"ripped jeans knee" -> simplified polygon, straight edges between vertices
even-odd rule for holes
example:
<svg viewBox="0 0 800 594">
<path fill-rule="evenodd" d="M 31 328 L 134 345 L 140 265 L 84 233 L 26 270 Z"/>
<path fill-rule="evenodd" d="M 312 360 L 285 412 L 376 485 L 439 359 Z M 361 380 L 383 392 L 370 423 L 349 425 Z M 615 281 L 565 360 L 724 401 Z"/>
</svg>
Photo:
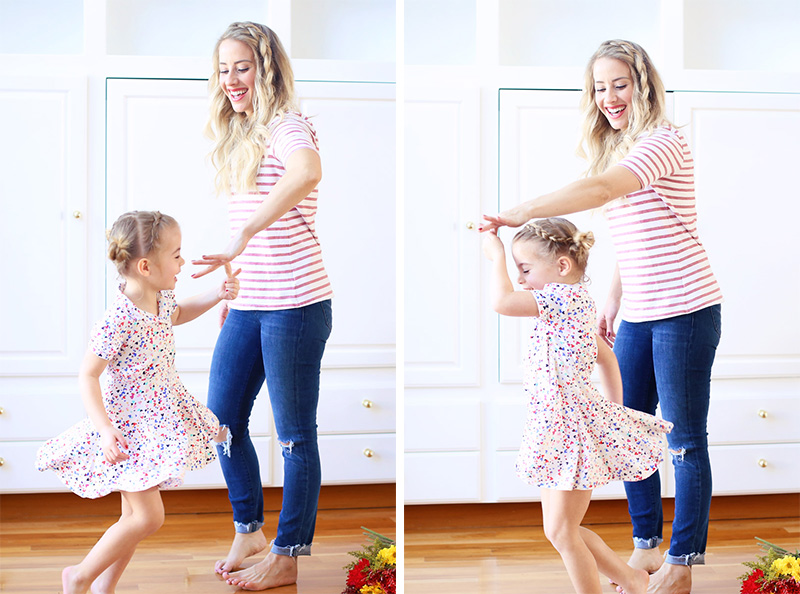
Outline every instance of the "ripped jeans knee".
<svg viewBox="0 0 800 594">
<path fill-rule="evenodd" d="M 227 425 L 220 425 L 219 433 L 213 440 L 222 450 L 222 454 L 229 458 L 231 457 L 231 451 L 232 433 Z"/>
<path fill-rule="evenodd" d="M 677 464 L 683 462 L 685 458 L 686 452 L 687 451 L 685 447 L 678 447 L 676 448 L 669 448 L 669 452 L 672 457 L 673 464 Z"/>
</svg>

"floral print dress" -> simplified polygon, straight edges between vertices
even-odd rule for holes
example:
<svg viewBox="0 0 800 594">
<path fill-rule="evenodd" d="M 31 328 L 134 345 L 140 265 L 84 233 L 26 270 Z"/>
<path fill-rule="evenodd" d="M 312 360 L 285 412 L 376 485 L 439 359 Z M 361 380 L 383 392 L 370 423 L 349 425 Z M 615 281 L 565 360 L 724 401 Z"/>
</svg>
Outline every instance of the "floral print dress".
<svg viewBox="0 0 800 594">
<path fill-rule="evenodd" d="M 82 497 L 96 498 L 118 490 L 133 492 L 145 490 L 154 486 L 164 489 L 181 486 L 186 471 L 203 467 L 216 457 L 213 441 L 219 430 L 219 421 L 208 408 L 188 393 L 178 377 L 174 364 L 175 349 L 171 317 L 177 306 L 172 291 L 160 291 L 158 315 L 154 315 L 139 309 L 120 291 L 115 301 L 95 328 L 89 345 L 93 353 L 109 362 L 106 370 L 107 384 L 103 392 L 103 402 L 111 423 L 123 432 L 128 443 L 126 460 L 113 465 L 105 460 L 100 444 L 100 436 L 89 419 L 85 419 L 43 445 L 37 453 L 37 468 L 42 471 L 52 468 L 70 489 Z"/>
<path fill-rule="evenodd" d="M 640 481 L 654 473 L 663 459 L 664 434 L 672 430 L 672 424 L 651 415 L 611 402 L 602 396 L 590 380 L 597 356 L 595 305 L 587 290 L 581 285 L 551 283 L 534 293 L 540 312 L 539 317 L 533 318 L 534 327 L 529 351 L 524 362 L 524 384 L 528 400 L 525 427 L 516 466 L 518 476 L 531 485 L 561 490 L 595 489 L 613 480 Z"/>
</svg>

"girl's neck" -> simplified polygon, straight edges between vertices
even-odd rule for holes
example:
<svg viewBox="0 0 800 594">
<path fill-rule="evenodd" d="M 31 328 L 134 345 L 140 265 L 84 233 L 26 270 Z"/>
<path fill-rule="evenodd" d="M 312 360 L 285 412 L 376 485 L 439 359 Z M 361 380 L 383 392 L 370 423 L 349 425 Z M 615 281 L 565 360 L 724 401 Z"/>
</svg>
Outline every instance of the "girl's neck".
<svg viewBox="0 0 800 594">
<path fill-rule="evenodd" d="M 126 283 L 122 289 L 122 293 L 138 308 L 154 315 L 158 315 L 158 291 L 153 288 L 149 284 L 132 277 L 123 277 Z"/>
</svg>

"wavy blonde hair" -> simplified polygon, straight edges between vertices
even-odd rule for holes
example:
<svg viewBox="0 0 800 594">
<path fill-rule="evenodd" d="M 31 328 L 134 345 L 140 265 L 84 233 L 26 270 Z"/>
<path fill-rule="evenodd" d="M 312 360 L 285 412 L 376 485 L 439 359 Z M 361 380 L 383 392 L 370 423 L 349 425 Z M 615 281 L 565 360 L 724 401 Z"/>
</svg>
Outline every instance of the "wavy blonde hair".
<svg viewBox="0 0 800 594">
<path fill-rule="evenodd" d="M 661 79 L 645 50 L 636 43 L 623 40 L 610 40 L 602 43 L 587 64 L 581 108 L 584 117 L 581 142 L 577 153 L 589 161 L 588 176 L 601 173 L 626 155 L 642 134 L 651 134 L 657 127 L 670 123 L 665 116 L 665 90 Z M 627 64 L 630 69 L 633 91 L 627 127 L 623 130 L 614 130 L 595 102 L 594 65 L 599 58 L 612 58 Z"/>
<path fill-rule="evenodd" d="M 542 257 L 554 260 L 565 255 L 573 261 L 583 277 L 581 281 L 586 282 L 585 272 L 588 262 L 589 250 L 596 243 L 592 231 L 582 232 L 569 220 L 558 217 L 553 217 L 529 222 L 513 237 L 512 244 L 520 241 L 531 242 L 536 245 L 537 253 Z"/>
<path fill-rule="evenodd" d="M 205 130 L 207 136 L 216 143 L 210 159 L 217 170 L 215 181 L 217 192 L 229 194 L 235 191 L 242 192 L 255 191 L 257 174 L 266 144 L 270 136 L 269 125 L 276 117 L 282 118 L 286 113 L 298 110 L 294 86 L 294 77 L 289 58 L 278 37 L 269 27 L 252 22 L 235 22 L 230 25 L 216 43 L 213 54 L 213 73 L 209 80 L 209 89 L 211 98 L 210 117 Z M 228 39 L 234 39 L 247 45 L 253 52 L 255 68 L 255 92 L 252 98 L 253 116 L 235 112 L 228 97 L 220 86 L 219 49 L 221 43 Z"/>
</svg>

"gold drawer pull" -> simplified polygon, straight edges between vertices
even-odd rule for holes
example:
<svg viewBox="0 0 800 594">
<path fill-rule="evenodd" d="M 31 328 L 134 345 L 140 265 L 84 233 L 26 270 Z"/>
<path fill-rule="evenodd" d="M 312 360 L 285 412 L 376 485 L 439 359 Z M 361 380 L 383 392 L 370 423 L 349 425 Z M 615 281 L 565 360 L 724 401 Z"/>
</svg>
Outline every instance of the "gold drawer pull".
<svg viewBox="0 0 800 594">
<path fill-rule="evenodd" d="M 363 407 L 369 409 L 373 407 L 375 405 L 374 404 L 371 400 L 367 399 L 364 399 L 361 404 L 362 404 Z"/>
<path fill-rule="evenodd" d="M 371 449 L 366 447 L 363 451 L 363 455 L 368 458 L 371 458 L 375 456 L 375 452 Z"/>
<path fill-rule="evenodd" d="M 763 458 L 758 460 L 758 466 L 762 468 L 766 468 L 768 466 L 768 462 L 764 459 Z"/>
<path fill-rule="evenodd" d="M 475 229 L 475 223 L 471 221 L 470 221 L 466 223 L 466 229 L 470 230 L 471 231 Z"/>
<path fill-rule="evenodd" d="M 4 412 L 5 412 L 3 407 L 0 407 L 0 415 L 4 414 Z"/>
<path fill-rule="evenodd" d="M 763 419 L 767 418 L 768 416 L 768 414 L 766 410 L 760 409 L 758 412 L 758 416 Z"/>
<path fill-rule="evenodd" d="M 0 458 L 0 467 L 4 465 L 5 464 L 5 460 L 1 457 Z"/>
<path fill-rule="evenodd" d="M 72 214 L 73 218 L 77 219 L 81 219 L 82 217 L 82 212 L 77 210 L 74 210 Z"/>
</svg>

